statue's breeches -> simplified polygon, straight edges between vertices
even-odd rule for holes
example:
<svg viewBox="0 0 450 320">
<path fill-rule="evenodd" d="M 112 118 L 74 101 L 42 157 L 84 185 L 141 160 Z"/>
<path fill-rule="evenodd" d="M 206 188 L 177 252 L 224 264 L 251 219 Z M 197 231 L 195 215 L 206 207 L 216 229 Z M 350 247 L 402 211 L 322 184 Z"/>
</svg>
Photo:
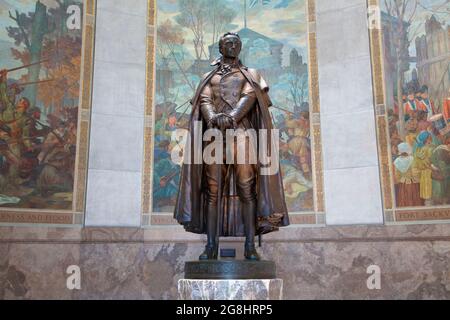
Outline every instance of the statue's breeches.
<svg viewBox="0 0 450 320">
<path fill-rule="evenodd" d="M 212 205 L 216 205 L 217 203 L 219 188 L 219 169 L 221 172 L 221 179 L 222 185 L 220 189 L 223 190 L 224 183 L 227 179 L 227 174 L 230 168 L 229 166 L 233 166 L 235 177 L 237 195 L 242 203 L 248 203 L 256 200 L 256 183 L 255 166 L 250 164 L 231 164 L 233 165 L 222 164 L 224 165 L 216 164 L 206 165 L 207 197 L 208 204 Z"/>
<path fill-rule="evenodd" d="M 226 146 L 223 152 L 224 156 L 223 160 L 223 164 L 215 164 L 205 165 L 205 170 L 207 186 L 207 200 L 209 205 L 216 205 L 217 203 L 219 189 L 223 190 L 225 185 L 231 177 L 231 172 L 234 171 L 234 181 L 236 188 L 236 192 L 241 203 L 248 203 L 256 200 L 256 166 L 250 162 L 249 154 L 252 150 L 248 143 L 236 143 L 233 145 L 234 149 L 234 162 L 231 164 L 226 164 Z M 245 161 L 238 162 L 238 152 L 242 152 L 245 153 Z M 220 180 L 222 185 L 219 187 L 219 170 L 221 175 Z"/>
</svg>

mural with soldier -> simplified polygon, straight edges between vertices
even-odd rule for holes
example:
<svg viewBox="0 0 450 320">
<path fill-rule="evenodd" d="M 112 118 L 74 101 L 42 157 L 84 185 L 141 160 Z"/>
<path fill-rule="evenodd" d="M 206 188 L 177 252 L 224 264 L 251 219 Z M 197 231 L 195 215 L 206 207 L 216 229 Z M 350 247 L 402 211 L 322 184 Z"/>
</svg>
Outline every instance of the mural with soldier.
<svg viewBox="0 0 450 320">
<path fill-rule="evenodd" d="M 74 172 L 77 141 L 78 114 L 82 36 L 82 0 L 33 0 L 11 1 L 0 0 L 0 207 L 12 208 L 49 209 L 64 210 L 71 209 L 74 184 Z"/>
<path fill-rule="evenodd" d="M 178 146 L 172 135 L 176 129 L 187 128 L 191 107 L 189 102 L 202 76 L 213 68 L 209 65 L 219 56 L 218 40 L 221 35 L 228 31 L 237 32 L 244 44 L 240 57 L 245 66 L 258 69 L 269 84 L 273 106 L 270 110 L 275 127 L 281 130 L 280 158 L 287 205 L 290 212 L 306 212 L 314 210 L 313 170 L 312 166 L 309 103 L 309 93 L 306 0 L 194 0 L 157 0 L 157 29 L 154 121 L 153 212 L 172 212 L 177 195 L 180 166 L 171 161 L 171 152 Z"/>
<path fill-rule="evenodd" d="M 386 94 L 386 102 L 389 124 L 389 132 L 395 190 L 395 203 L 397 208 L 414 207 L 425 207 L 450 205 L 450 35 L 448 0 L 402 0 L 380 0 L 383 43 L 384 86 Z"/>
</svg>

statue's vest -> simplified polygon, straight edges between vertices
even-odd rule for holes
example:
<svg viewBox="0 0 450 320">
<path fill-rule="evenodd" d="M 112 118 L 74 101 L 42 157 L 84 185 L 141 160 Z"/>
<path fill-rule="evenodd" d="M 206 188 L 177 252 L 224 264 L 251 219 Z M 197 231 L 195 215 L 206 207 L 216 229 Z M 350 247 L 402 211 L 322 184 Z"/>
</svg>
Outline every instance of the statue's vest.
<svg viewBox="0 0 450 320">
<path fill-rule="evenodd" d="M 213 76 L 210 82 L 218 110 L 215 111 L 219 112 L 223 112 L 235 107 L 240 98 L 245 85 L 248 81 L 246 79 L 239 70 L 230 72 L 224 75 L 217 74 Z"/>
</svg>

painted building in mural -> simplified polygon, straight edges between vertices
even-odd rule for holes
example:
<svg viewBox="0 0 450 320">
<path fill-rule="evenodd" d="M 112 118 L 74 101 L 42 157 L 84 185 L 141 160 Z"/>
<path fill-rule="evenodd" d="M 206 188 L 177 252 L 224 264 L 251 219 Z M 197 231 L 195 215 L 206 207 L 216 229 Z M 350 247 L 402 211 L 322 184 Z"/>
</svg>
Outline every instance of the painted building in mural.
<svg viewBox="0 0 450 320">
<path fill-rule="evenodd" d="M 444 23 L 434 15 L 433 15 L 425 21 L 425 33 L 415 39 L 416 52 L 417 72 L 419 83 L 428 83 L 430 88 L 433 90 L 432 94 L 439 103 L 448 97 L 448 88 L 450 88 L 450 77 L 449 73 L 450 63 L 450 25 Z"/>
<path fill-rule="evenodd" d="M 66 210 L 72 208 L 74 181 L 74 171 L 77 146 L 78 112 L 80 85 L 80 73 L 82 42 L 82 23 L 83 1 L 79 0 L 53 1 L 24 0 L 16 1 L 0 2 L 0 101 L 0 208 L 9 208 Z"/>
</svg>

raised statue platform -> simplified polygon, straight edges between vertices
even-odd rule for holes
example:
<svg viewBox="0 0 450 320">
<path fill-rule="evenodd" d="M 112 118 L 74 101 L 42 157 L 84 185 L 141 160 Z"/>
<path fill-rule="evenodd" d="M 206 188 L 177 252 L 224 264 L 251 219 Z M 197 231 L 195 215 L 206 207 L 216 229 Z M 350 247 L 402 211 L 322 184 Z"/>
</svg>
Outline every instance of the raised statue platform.
<svg viewBox="0 0 450 320">
<path fill-rule="evenodd" d="M 274 262 L 268 261 L 226 260 L 211 260 L 186 262 L 185 267 L 185 278 L 178 281 L 178 291 L 180 300 L 282 300 L 282 293 L 283 281 L 276 278 L 276 266 Z"/>
</svg>

